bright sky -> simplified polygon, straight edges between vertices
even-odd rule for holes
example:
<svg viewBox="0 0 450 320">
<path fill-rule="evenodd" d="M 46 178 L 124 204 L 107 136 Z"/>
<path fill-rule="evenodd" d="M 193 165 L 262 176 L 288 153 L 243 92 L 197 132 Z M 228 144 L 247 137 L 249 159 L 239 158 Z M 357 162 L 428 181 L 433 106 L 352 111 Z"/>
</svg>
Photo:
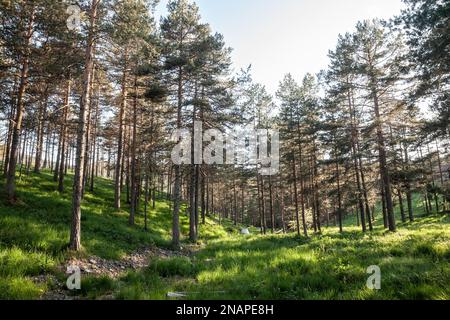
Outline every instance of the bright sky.
<svg viewBox="0 0 450 320">
<path fill-rule="evenodd" d="M 223 33 L 227 46 L 234 48 L 232 57 L 236 71 L 252 64 L 252 72 L 254 80 L 266 86 L 270 93 L 275 94 L 279 83 L 285 74 L 290 72 L 299 82 L 308 71 L 314 74 L 327 67 L 328 61 L 327 52 L 335 47 L 338 34 L 352 31 L 358 20 L 373 18 L 389 18 L 399 13 L 403 5 L 401 0 L 197 0 L 203 21 L 209 23 L 215 32 Z M 158 14 L 164 14 L 166 5 L 168 0 L 161 0 L 158 10 Z"/>
</svg>

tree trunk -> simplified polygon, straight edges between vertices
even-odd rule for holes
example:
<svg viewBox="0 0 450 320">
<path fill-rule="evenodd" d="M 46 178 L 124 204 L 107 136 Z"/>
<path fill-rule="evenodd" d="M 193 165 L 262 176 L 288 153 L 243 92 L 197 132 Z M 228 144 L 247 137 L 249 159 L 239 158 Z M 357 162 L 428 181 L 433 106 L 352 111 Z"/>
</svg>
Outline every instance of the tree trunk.
<svg viewBox="0 0 450 320">
<path fill-rule="evenodd" d="M 206 207 L 206 182 L 207 178 L 205 173 L 203 169 L 201 170 L 200 169 L 201 168 L 199 165 L 199 172 L 202 171 L 201 172 L 199 176 L 201 177 L 201 184 L 200 189 L 201 197 L 201 214 L 202 224 L 203 226 L 206 222 L 206 211 L 205 213 Z"/>
<path fill-rule="evenodd" d="M 129 223 L 132 227 L 135 223 L 135 218 L 137 206 L 137 179 L 140 178 L 136 175 L 137 169 L 137 156 L 136 152 L 137 144 L 137 95 L 137 77 L 135 77 L 134 83 L 134 87 L 133 110 L 133 129 L 132 133 L 131 154 L 131 207 L 129 219 Z"/>
<path fill-rule="evenodd" d="M 127 101 L 127 64 L 128 58 L 126 49 L 125 54 L 125 62 L 122 73 L 122 81 L 121 101 L 119 113 L 119 120 L 118 127 L 119 125 L 118 140 L 118 145 L 116 161 L 115 170 L 115 187 L 114 202 L 114 206 L 117 210 L 121 208 L 121 198 L 122 176 L 122 166 L 123 140 L 123 125 L 124 115 L 126 107 Z"/>
<path fill-rule="evenodd" d="M 87 114 L 86 132 L 85 139 L 86 139 L 85 144 L 85 151 L 83 170 L 83 182 L 82 197 L 84 197 L 87 182 L 89 178 L 89 171 L 90 149 L 91 127 L 91 118 L 93 107 L 94 99 L 93 95 L 94 91 L 95 81 L 96 67 L 94 62 L 90 83 L 90 87 L 89 94 L 90 94 L 88 107 Z M 95 50 L 94 48 L 93 56 L 95 56 Z"/>
<path fill-rule="evenodd" d="M 441 186 L 442 189 L 444 186 L 444 179 L 441 160 L 439 149 L 439 146 L 437 140 L 435 141 L 436 145 L 436 151 L 438 166 L 440 178 Z M 445 211 L 447 206 L 446 202 L 446 198 L 447 197 L 443 196 L 443 212 Z"/>
<path fill-rule="evenodd" d="M 398 194 L 399 205 L 400 207 L 401 218 L 403 223 L 406 223 L 406 217 L 403 203 L 403 199 L 402 192 L 399 187 L 397 194 Z"/>
<path fill-rule="evenodd" d="M 9 160 L 6 187 L 6 193 L 10 203 L 15 203 L 16 197 L 15 191 L 16 185 L 15 186 L 16 179 L 15 179 L 20 136 L 21 134 L 24 109 L 24 97 L 28 83 L 29 66 L 31 51 L 31 39 L 33 34 L 33 30 L 35 17 L 35 9 L 33 5 L 31 11 L 25 38 L 25 46 L 24 55 L 22 58 L 22 65 L 20 78 L 20 82 L 18 90 L 17 101 L 16 114 L 12 137 L 11 148 Z"/>
<path fill-rule="evenodd" d="M 387 218 L 389 230 L 392 232 L 396 232 L 396 226 L 395 219 L 392 196 L 391 184 L 388 166 L 387 161 L 387 157 L 384 137 L 382 127 L 381 117 L 378 98 L 377 89 L 373 87 L 372 91 L 376 121 L 377 135 L 379 154 L 379 160 L 381 177 L 383 181 L 383 184 L 386 204 Z"/>
<path fill-rule="evenodd" d="M 70 109 L 70 102 L 71 82 L 70 78 L 67 82 L 65 97 L 65 104 L 61 134 L 60 139 L 62 140 L 61 155 L 60 159 L 59 176 L 58 191 L 62 193 L 64 190 L 64 183 L 65 169 L 66 165 L 65 163 L 66 155 L 65 157 L 66 149 L 66 145 L 68 126 L 67 122 Z"/>
<path fill-rule="evenodd" d="M 297 169 L 295 155 L 293 154 L 293 172 L 294 196 L 295 211 L 296 217 L 296 223 L 297 233 L 299 237 L 300 235 L 300 228 L 299 209 L 298 191 L 297 182 Z"/>
<path fill-rule="evenodd" d="M 337 148 L 335 148 L 336 158 L 336 177 L 337 183 L 338 203 L 338 220 L 340 233 L 344 232 L 343 231 L 342 211 L 342 199 L 340 183 L 340 173 L 339 162 L 337 156 Z"/>
<path fill-rule="evenodd" d="M 92 161 L 91 171 L 90 188 L 89 187 L 90 192 L 94 192 L 95 177 L 98 177 L 98 170 L 99 168 L 98 164 L 100 157 L 99 151 L 99 146 L 97 146 L 97 136 L 99 117 L 99 112 L 100 114 L 99 107 L 99 88 L 98 90 L 97 99 L 96 104 L 94 120 L 93 139 Z"/>
<path fill-rule="evenodd" d="M 271 233 L 274 234 L 275 232 L 276 224 L 274 210 L 273 205 L 274 207 L 273 198 L 273 193 L 272 178 L 270 174 L 269 176 L 269 206 L 271 218 Z"/>
<path fill-rule="evenodd" d="M 39 173 L 41 168 L 41 164 L 43 148 L 44 138 L 44 128 L 47 109 L 48 101 L 47 87 L 45 90 L 44 99 L 43 103 L 40 105 L 38 118 L 37 139 L 37 145 L 35 158 L 35 162 L 34 173 Z"/>
<path fill-rule="evenodd" d="M 14 75 L 14 83 L 12 91 L 11 90 L 10 108 L 8 116 L 8 125 L 7 138 L 4 150 L 3 171 L 4 176 L 6 177 L 8 172 L 10 155 L 10 151 L 11 147 L 13 130 L 15 122 L 13 121 L 15 117 L 16 98 L 16 94 L 18 82 L 18 77 Z"/>
<path fill-rule="evenodd" d="M 144 230 L 147 231 L 148 231 L 148 212 L 149 194 L 149 177 L 148 168 L 145 169 L 147 172 L 145 176 L 145 192 L 144 211 L 144 225 L 145 223 Z"/>
<path fill-rule="evenodd" d="M 302 173 L 301 175 L 302 170 L 300 170 L 300 183 L 301 203 L 302 215 L 303 233 L 305 237 L 308 237 L 305 208 L 305 196 L 304 179 Z M 300 168 L 301 168 L 303 161 L 303 149 L 302 144 L 300 141 L 298 145 L 299 151 L 299 158 Z M 298 138 L 301 139 L 300 128 L 298 125 Z"/>
<path fill-rule="evenodd" d="M 97 10 L 100 0 L 92 0 L 90 11 L 90 26 L 85 58 L 85 67 L 82 86 L 82 93 L 80 103 L 79 122 L 77 132 L 77 144 L 75 170 L 73 190 L 72 209 L 72 223 L 70 237 L 70 249 L 78 252 L 81 248 L 81 203 L 82 197 L 85 147 L 86 123 L 86 109 L 89 105 L 90 93 L 90 84 L 93 67 L 93 54 L 95 43 L 95 35 L 94 35 L 97 16 Z"/>
<path fill-rule="evenodd" d="M 178 249 L 180 245 L 179 215 L 181 197 L 181 166 L 177 164 L 174 169 L 175 173 L 174 198 L 173 199 L 174 204 L 173 207 L 173 212 L 172 235 L 172 246 L 176 249 Z M 178 74 L 178 96 L 177 119 L 177 129 L 180 130 L 182 125 L 182 118 L 183 96 L 183 72 L 182 67 L 179 67 Z"/>
<path fill-rule="evenodd" d="M 264 181 L 264 177 L 262 176 L 260 176 L 261 188 L 260 187 L 261 193 L 261 205 L 263 224 L 263 230 L 264 236 L 267 232 L 267 228 L 266 209 L 265 204 Z"/>
</svg>

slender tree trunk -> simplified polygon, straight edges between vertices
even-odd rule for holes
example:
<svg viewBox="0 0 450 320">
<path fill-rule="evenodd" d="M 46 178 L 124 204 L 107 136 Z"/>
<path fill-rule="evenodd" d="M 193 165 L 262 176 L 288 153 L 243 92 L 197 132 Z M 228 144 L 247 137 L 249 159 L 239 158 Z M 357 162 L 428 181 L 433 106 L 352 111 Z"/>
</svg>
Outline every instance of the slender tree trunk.
<svg viewBox="0 0 450 320">
<path fill-rule="evenodd" d="M 173 202 L 174 202 L 173 209 L 172 237 L 172 246 L 175 248 L 179 248 L 180 244 L 179 215 L 180 206 L 181 198 L 181 169 L 180 165 L 175 165 L 175 180 Z M 180 130 L 182 125 L 182 118 L 183 96 L 183 72 L 182 67 L 179 67 L 178 74 L 178 96 L 177 119 L 177 129 Z"/>
<path fill-rule="evenodd" d="M 100 0 L 92 0 L 90 11 L 90 27 L 85 57 L 85 67 L 82 86 L 82 93 L 80 103 L 79 122 L 77 132 L 77 148 L 75 169 L 73 190 L 72 209 L 72 223 L 70 237 L 70 248 L 75 251 L 79 251 L 81 248 L 81 206 L 83 183 L 85 141 L 86 129 L 86 109 L 89 105 L 90 93 L 90 82 L 92 74 L 94 57 L 93 56 L 95 41 L 94 31 L 97 17 L 97 11 Z"/>
<path fill-rule="evenodd" d="M 318 230 L 319 234 L 321 231 L 321 216 L 320 211 L 321 209 L 320 204 L 319 193 L 318 178 L 319 172 L 317 163 L 317 159 L 316 152 L 317 148 L 316 143 L 314 138 L 313 141 L 313 158 L 312 156 L 313 173 L 314 193 L 313 197 L 315 201 L 316 222 L 316 226 Z"/>
<path fill-rule="evenodd" d="M 125 164 L 125 157 L 126 159 L 126 168 L 125 175 L 126 195 L 126 203 L 131 204 L 130 188 L 131 160 L 131 142 L 132 138 L 131 136 L 132 134 L 130 130 L 131 130 L 131 126 L 126 125 L 128 126 L 125 126 L 126 132 L 126 138 L 124 142 L 125 146 L 126 152 L 124 152 L 124 166 Z"/>
<path fill-rule="evenodd" d="M 133 110 L 133 129 L 132 133 L 131 156 L 131 207 L 129 219 L 129 223 L 132 227 L 135 223 L 135 219 L 137 203 L 137 179 L 140 178 L 136 175 L 137 169 L 137 156 L 136 152 L 137 146 L 137 123 L 138 119 L 137 114 L 137 75 L 134 80 L 134 87 Z"/>
<path fill-rule="evenodd" d="M 269 176 L 269 204 L 271 219 L 271 232 L 272 234 L 275 233 L 276 224 L 274 210 L 273 205 L 274 207 L 273 198 L 273 191 L 272 178 L 270 174 Z"/>
<path fill-rule="evenodd" d="M 119 120 L 118 145 L 116 161 L 115 170 L 115 188 L 114 205 L 115 209 L 121 209 L 121 199 L 122 173 L 122 166 L 123 140 L 123 125 L 124 115 L 127 103 L 127 67 L 128 69 L 127 61 L 128 59 L 126 50 L 125 55 L 125 62 L 122 73 L 122 84 L 121 101 L 119 113 Z"/>
<path fill-rule="evenodd" d="M 438 195 L 436 191 L 436 185 L 434 175 L 434 171 L 432 159 L 432 156 L 429 144 L 427 144 L 428 152 L 429 156 L 430 154 L 429 163 L 431 175 L 431 181 L 433 189 L 433 193 L 435 202 L 436 209 L 436 213 L 439 213 L 439 206 Z M 431 205 L 430 206 L 431 208 Z"/>
<path fill-rule="evenodd" d="M 27 177 L 30 173 L 31 167 L 32 165 L 33 155 L 37 146 L 36 142 L 36 138 L 37 137 L 33 136 L 31 141 L 30 142 L 30 146 L 28 154 L 27 168 L 26 171 Z"/>
<path fill-rule="evenodd" d="M 439 146 L 437 140 L 435 141 L 436 145 L 436 152 L 438 164 L 439 173 L 440 177 L 441 188 L 445 187 L 444 186 L 444 179 L 441 160 L 439 149 Z M 445 211 L 447 206 L 446 203 L 446 198 L 444 195 L 443 200 L 443 211 Z"/>
<path fill-rule="evenodd" d="M 60 164 L 62 149 L 62 142 L 61 135 L 60 138 L 58 140 L 58 145 L 57 149 L 56 162 L 54 167 L 53 176 L 53 180 L 54 182 L 58 182 L 59 172 Z"/>
<path fill-rule="evenodd" d="M 148 231 L 148 212 L 149 194 L 149 178 L 148 169 L 146 169 L 147 172 L 145 178 L 145 192 L 144 211 L 144 220 L 145 228 L 144 226 L 145 231 Z"/>
<path fill-rule="evenodd" d="M 50 146 L 51 137 L 51 133 L 52 131 L 50 122 L 48 122 L 47 126 L 47 130 L 45 146 L 44 157 L 43 168 L 47 169 L 48 167 L 48 162 Z"/>
<path fill-rule="evenodd" d="M 99 117 L 99 88 L 98 90 L 97 99 L 96 104 L 94 120 L 93 143 L 93 149 L 91 173 L 90 186 L 90 192 L 94 192 L 95 178 L 96 177 L 98 177 L 98 172 L 99 166 L 98 164 L 100 159 L 99 146 L 97 146 L 97 136 Z"/>
<path fill-rule="evenodd" d="M 56 142 L 56 138 L 57 134 L 55 129 L 55 132 L 53 134 L 52 143 L 50 159 L 50 168 L 51 172 L 53 172 L 54 166 L 54 154 Z"/>
<path fill-rule="evenodd" d="M 340 173 L 339 162 L 337 156 L 337 148 L 335 148 L 336 158 L 336 175 L 337 185 L 338 205 L 338 216 L 339 228 L 341 234 L 343 231 L 342 211 L 342 199 L 340 181 Z"/>
<path fill-rule="evenodd" d="M 403 149 L 404 149 L 405 160 L 405 164 L 407 172 L 406 187 L 407 204 L 408 208 L 408 214 L 410 222 L 413 222 L 414 220 L 413 205 L 412 201 L 411 180 L 409 176 L 410 168 L 409 158 L 408 147 L 405 141 Z"/>
<path fill-rule="evenodd" d="M 22 64 L 19 88 L 18 87 L 17 103 L 15 121 L 12 136 L 11 148 L 8 167 L 8 171 L 6 185 L 6 192 L 9 202 L 14 203 L 16 200 L 15 187 L 16 189 L 16 178 L 15 180 L 19 142 L 22 128 L 22 124 L 24 109 L 24 97 L 28 83 L 29 65 L 30 61 L 31 49 L 30 49 L 35 17 L 35 9 L 33 4 L 29 17 L 28 25 L 24 41 L 25 43 L 24 55 L 22 58 Z"/>
<path fill-rule="evenodd" d="M 236 183 L 234 176 L 233 179 L 233 215 L 234 225 L 237 226 L 238 220 L 237 204 L 237 200 Z"/>
<path fill-rule="evenodd" d="M 367 217 L 369 225 L 369 230 L 373 232 L 373 228 L 374 214 L 373 209 L 372 212 L 371 212 L 367 190 L 367 187 L 365 177 L 364 169 L 362 159 L 362 157 L 359 150 L 359 168 L 361 176 L 363 194 L 364 198 L 365 207 L 367 215 Z"/>
<path fill-rule="evenodd" d="M 44 130 L 46 114 L 47 112 L 48 98 L 47 87 L 45 90 L 44 99 L 43 103 L 40 105 L 38 118 L 37 139 L 37 145 L 35 159 L 35 164 L 34 171 L 35 173 L 39 173 L 41 168 L 41 164 L 43 148 L 44 138 Z"/>
<path fill-rule="evenodd" d="M 365 211 L 363 199 L 363 193 L 361 185 L 360 173 L 358 163 L 358 157 L 356 145 L 357 131 L 356 125 L 354 119 L 354 113 L 350 95 L 350 92 L 348 92 L 348 98 L 351 118 L 352 120 L 352 136 L 351 140 L 352 156 L 353 164 L 355 175 L 357 190 L 357 197 L 359 208 L 359 210 L 361 217 L 360 219 L 363 232 L 366 232 L 367 228 L 365 218 Z M 370 217 L 369 220 L 370 222 Z"/>
<path fill-rule="evenodd" d="M 264 178 L 261 174 L 260 178 L 261 188 L 260 187 L 261 193 L 261 205 L 263 224 L 263 231 L 264 235 L 267 234 L 267 225 L 266 210 L 264 187 L 265 188 L 264 182 Z"/>
<path fill-rule="evenodd" d="M 90 94 L 88 107 L 87 114 L 86 132 L 85 139 L 86 139 L 85 144 L 85 151 L 83 170 L 83 182 L 82 197 L 84 197 L 86 187 L 89 177 L 90 146 L 91 140 L 91 133 L 92 135 L 91 129 L 92 115 L 94 100 L 94 91 L 96 71 L 96 67 L 94 62 L 90 83 L 90 87 L 89 94 Z M 95 47 L 94 49 L 93 56 L 95 56 Z"/>
<path fill-rule="evenodd" d="M 13 88 L 11 94 L 10 104 L 10 108 L 8 118 L 8 124 L 7 139 L 4 151 L 3 172 L 4 176 L 6 177 L 8 173 L 10 156 L 11 152 L 11 147 L 13 131 L 15 123 L 14 120 L 15 117 L 16 97 L 18 81 L 18 77 L 14 75 L 14 83 Z"/>
<path fill-rule="evenodd" d="M 60 162 L 59 172 L 59 176 L 58 191 L 62 193 L 64 190 L 64 183 L 65 169 L 66 165 L 65 163 L 66 155 L 65 157 L 66 149 L 67 131 L 68 127 L 67 122 L 70 109 L 70 100 L 71 86 L 71 82 L 70 77 L 67 83 L 64 105 L 65 105 L 60 139 L 62 142 Z"/>
<path fill-rule="evenodd" d="M 264 234 L 264 225 L 262 209 L 262 202 L 260 194 L 261 193 L 260 176 L 257 169 L 256 168 L 256 172 L 257 182 L 256 180 L 257 186 L 257 192 L 258 208 L 259 218 L 260 222 L 261 234 Z"/>
<path fill-rule="evenodd" d="M 195 227 L 196 237 L 198 240 L 199 230 L 199 205 L 200 179 L 200 170 L 198 165 L 195 165 L 195 181 L 194 192 L 195 190 L 194 199 L 195 207 L 194 207 Z"/>
<path fill-rule="evenodd" d="M 205 173 L 204 170 L 200 170 L 200 166 L 198 170 L 203 172 L 200 174 L 201 178 L 201 191 L 200 189 L 201 195 L 201 212 L 202 224 L 204 225 L 206 222 L 206 211 L 205 213 L 206 207 L 206 182 L 207 178 Z"/>
<path fill-rule="evenodd" d="M 302 171 L 300 170 L 300 183 L 301 203 L 302 215 L 303 233 L 305 237 L 308 237 L 307 226 L 306 222 L 305 201 L 305 194 L 304 179 L 302 174 L 301 173 Z M 303 161 L 303 149 L 301 141 L 298 145 L 299 151 L 299 157 L 300 169 Z M 301 138 L 300 129 L 298 126 L 298 136 L 300 140 Z"/>
<path fill-rule="evenodd" d="M 280 206 L 281 219 L 282 225 L 283 233 L 286 233 L 285 213 L 285 209 L 284 194 L 284 189 L 280 186 Z"/>
<path fill-rule="evenodd" d="M 244 188 L 244 184 L 242 184 L 241 187 L 241 224 L 245 224 L 245 199 Z"/>
<path fill-rule="evenodd" d="M 381 116 L 379 106 L 378 96 L 377 89 L 373 87 L 372 91 L 376 121 L 377 138 L 378 142 L 379 154 L 380 171 L 383 182 L 385 196 L 387 216 L 388 226 L 391 232 L 396 232 L 396 225 L 393 204 L 392 195 L 391 184 L 388 166 L 387 161 L 387 156 L 386 152 L 385 141 L 382 128 Z"/>
<path fill-rule="evenodd" d="M 209 171 L 207 171 L 206 178 L 206 204 L 205 211 L 206 215 L 210 215 L 210 180 Z"/>
<path fill-rule="evenodd" d="M 403 197 L 401 189 L 399 188 L 397 193 L 398 195 L 399 204 L 400 208 L 401 218 L 403 223 L 406 223 L 406 217 L 404 207 L 403 201 Z"/>
<path fill-rule="evenodd" d="M 380 185 L 381 183 L 381 193 L 382 207 L 382 211 L 384 228 L 387 229 L 389 225 L 387 215 L 386 199 L 385 192 L 384 184 L 382 180 L 381 179 Z"/>
<path fill-rule="evenodd" d="M 293 173 L 294 194 L 295 213 L 296 217 L 296 223 L 297 233 L 299 237 L 300 235 L 300 228 L 299 209 L 298 189 L 297 184 L 297 168 L 295 156 L 293 153 L 293 162 L 292 160 L 293 169 L 292 173 Z"/>
<path fill-rule="evenodd" d="M 196 187 L 197 185 L 196 180 L 197 176 L 196 171 L 196 167 L 194 159 L 195 155 L 195 149 L 194 151 L 195 145 L 195 134 L 194 123 L 196 119 L 196 106 L 194 105 L 192 117 L 191 146 L 191 161 L 190 174 L 189 197 L 190 207 L 189 227 L 190 227 L 189 231 L 189 235 L 190 241 L 194 242 L 197 241 L 197 234 L 196 211 L 196 207 L 198 207 L 197 201 L 197 195 L 196 197 L 197 191 Z M 195 88 L 195 92 L 197 92 L 197 88 Z M 197 93 L 194 94 L 197 95 Z"/>
</svg>

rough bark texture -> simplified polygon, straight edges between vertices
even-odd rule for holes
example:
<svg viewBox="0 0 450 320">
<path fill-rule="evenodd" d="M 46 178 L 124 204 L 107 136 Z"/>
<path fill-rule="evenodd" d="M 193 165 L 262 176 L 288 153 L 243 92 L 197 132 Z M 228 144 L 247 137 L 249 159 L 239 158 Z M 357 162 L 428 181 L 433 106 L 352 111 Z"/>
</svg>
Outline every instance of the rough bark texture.
<svg viewBox="0 0 450 320">
<path fill-rule="evenodd" d="M 35 173 L 39 173 L 41 168 L 42 154 L 43 150 L 44 136 L 44 129 L 45 119 L 47 110 L 48 98 L 47 89 L 46 87 L 44 96 L 44 100 L 40 106 L 39 111 L 38 119 L 37 138 L 37 142 L 35 160 L 35 164 L 34 171 Z"/>
<path fill-rule="evenodd" d="M 125 63 L 122 76 L 122 89 L 121 96 L 122 100 L 120 105 L 119 116 L 118 145 L 116 161 L 115 170 L 115 182 L 114 205 L 116 209 L 121 209 L 121 196 L 122 174 L 122 170 L 123 136 L 123 123 L 124 115 L 126 107 L 127 100 L 127 89 L 126 85 L 127 79 L 127 63 Z M 125 62 L 127 59 L 125 56 Z"/>
<path fill-rule="evenodd" d="M 67 121 L 69 112 L 70 104 L 69 100 L 71 88 L 71 80 L 68 80 L 67 85 L 65 97 L 65 105 L 63 119 L 61 134 L 61 138 L 62 142 L 60 164 L 59 170 L 59 174 L 58 191 L 63 193 L 64 189 L 64 184 L 65 168 L 66 164 L 65 161 L 66 157 L 65 153 L 66 149 L 67 129 Z"/>
<path fill-rule="evenodd" d="M 85 68 L 83 78 L 82 94 L 80 102 L 79 122 L 77 132 L 77 145 L 75 165 L 72 205 L 72 223 L 70 237 L 70 249 L 76 251 L 81 250 L 81 203 L 82 197 L 85 147 L 86 123 L 86 109 L 89 104 L 90 94 L 90 82 L 93 68 L 94 35 L 94 29 L 96 24 L 97 14 L 97 10 L 100 0 L 93 0 L 91 5 L 90 14 L 90 27 L 88 41 L 85 56 Z"/>
<path fill-rule="evenodd" d="M 28 83 L 28 77 L 31 51 L 30 49 L 35 16 L 34 6 L 31 10 L 27 30 L 25 37 L 25 42 L 24 55 L 22 58 L 22 64 L 19 87 L 18 90 L 16 112 L 15 120 L 12 134 L 12 138 L 7 177 L 6 186 L 6 192 L 8 199 L 11 203 L 14 203 L 16 199 L 15 190 L 16 187 L 15 182 L 15 178 L 20 137 L 22 128 L 22 124 L 24 109 L 24 97 Z"/>
</svg>

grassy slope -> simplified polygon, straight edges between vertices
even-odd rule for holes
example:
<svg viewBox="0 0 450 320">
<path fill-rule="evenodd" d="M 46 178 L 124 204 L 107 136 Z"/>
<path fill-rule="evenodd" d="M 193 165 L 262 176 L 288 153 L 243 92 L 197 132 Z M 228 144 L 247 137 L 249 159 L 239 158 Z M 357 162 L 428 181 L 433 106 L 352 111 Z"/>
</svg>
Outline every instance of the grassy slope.
<svg viewBox="0 0 450 320">
<path fill-rule="evenodd" d="M 118 280 L 103 278 L 84 278 L 82 284 L 82 295 L 89 298 L 98 298 L 111 294 L 120 299 L 164 299 L 167 291 L 187 291 L 190 299 L 351 299 L 450 299 L 450 265 L 450 220 L 448 216 L 421 217 L 413 224 L 401 225 L 397 234 L 386 233 L 378 223 L 375 231 L 371 234 L 362 234 L 357 227 L 347 227 L 344 235 L 339 235 L 335 228 L 326 229 L 323 234 L 304 239 L 284 235 L 263 237 L 256 235 L 247 237 L 226 232 L 232 227 L 216 226 L 212 220 L 202 230 L 202 240 L 209 243 L 194 256 L 153 261 L 149 267 L 139 272 L 131 272 Z M 14 208 L 0 204 L 0 298 L 37 298 L 46 288 L 35 285 L 29 278 L 47 272 L 55 272 L 53 268 L 69 255 L 66 250 L 70 221 L 70 194 L 66 193 L 60 198 L 48 173 L 39 176 L 23 177 L 18 186 L 19 195 L 23 202 Z M 95 194 L 87 194 L 83 209 L 82 234 L 85 255 L 95 255 L 105 258 L 116 259 L 142 246 L 153 244 L 165 246 L 169 244 L 171 217 L 168 205 L 164 200 L 157 203 L 157 209 L 150 214 L 150 232 L 146 233 L 142 230 L 143 222 L 142 215 L 137 218 L 138 227 L 127 227 L 128 212 L 117 212 L 111 207 L 113 195 L 110 182 L 101 179 Z M 366 268 L 371 265 L 380 265 L 382 272 L 382 291 L 372 291 L 365 288 L 367 276 Z M 182 232 L 187 233 L 187 218 L 182 215 Z M 350 225 L 355 217 L 349 217 L 345 225 Z"/>
<path fill-rule="evenodd" d="M 450 299 L 450 290 L 448 286 L 450 282 L 450 218 L 433 216 L 418 221 L 403 228 L 396 235 L 379 229 L 372 234 L 363 235 L 358 228 L 353 228 L 340 235 L 333 229 L 326 230 L 323 235 L 311 237 L 310 239 L 298 239 L 293 236 L 269 236 L 265 238 L 258 236 L 233 236 L 211 241 L 207 247 L 191 258 L 176 258 L 169 260 L 154 261 L 149 268 L 139 272 L 133 272 L 119 281 L 85 283 L 88 287 L 85 292 L 90 298 L 113 292 L 118 299 L 164 299 L 167 292 L 188 292 L 188 299 Z M 382 271 L 382 291 L 373 291 L 366 288 L 367 275 L 365 270 L 372 265 L 379 265 Z M 90 289 L 101 287 L 103 282 L 104 288 L 94 295 L 90 295 Z"/>
<path fill-rule="evenodd" d="M 413 194 L 413 209 L 415 217 L 420 216 L 425 216 L 426 212 L 424 200 L 422 194 Z M 375 219 L 374 226 L 382 226 L 383 224 L 381 203 L 378 203 L 375 209 Z M 343 219 L 343 227 L 351 227 L 357 225 L 357 218 L 355 214 L 350 214 Z M 398 204 L 398 198 L 394 198 L 394 211 L 396 219 L 398 226 L 402 226 L 401 220 L 401 216 L 400 207 Z M 406 217 L 408 220 L 408 215 L 406 199 L 403 199 L 403 203 Z M 432 204 L 433 206 L 433 213 L 435 213 L 435 203 L 433 198 Z"/>
<path fill-rule="evenodd" d="M 40 175 L 22 176 L 17 185 L 19 203 L 13 207 L 6 205 L 4 199 L 0 199 L 0 299 L 36 298 L 46 290 L 46 286 L 39 287 L 32 282 L 31 278 L 48 272 L 55 273 L 55 268 L 71 254 L 67 250 L 71 218 L 71 200 L 70 187 L 72 183 L 71 176 L 66 181 L 66 192 L 61 195 L 57 192 L 52 177 L 48 172 Z M 113 207 L 113 189 L 110 181 L 99 179 L 94 194 L 87 193 L 82 208 L 82 234 L 83 256 L 96 256 L 107 259 L 119 259 L 126 254 L 145 246 L 155 245 L 164 247 L 169 245 L 171 233 L 171 215 L 169 205 L 166 201 L 157 201 L 156 209 L 149 212 L 149 232 L 143 231 L 144 219 L 142 215 L 136 217 L 136 227 L 128 227 L 128 208 L 118 212 Z M 216 238 L 228 234 L 222 227 L 216 227 L 212 221 L 208 220 L 207 227 L 202 230 L 203 239 Z M 188 218 L 183 214 L 180 218 L 183 235 L 188 233 Z M 0 180 L 0 189 L 3 190 L 3 180 Z"/>
</svg>

